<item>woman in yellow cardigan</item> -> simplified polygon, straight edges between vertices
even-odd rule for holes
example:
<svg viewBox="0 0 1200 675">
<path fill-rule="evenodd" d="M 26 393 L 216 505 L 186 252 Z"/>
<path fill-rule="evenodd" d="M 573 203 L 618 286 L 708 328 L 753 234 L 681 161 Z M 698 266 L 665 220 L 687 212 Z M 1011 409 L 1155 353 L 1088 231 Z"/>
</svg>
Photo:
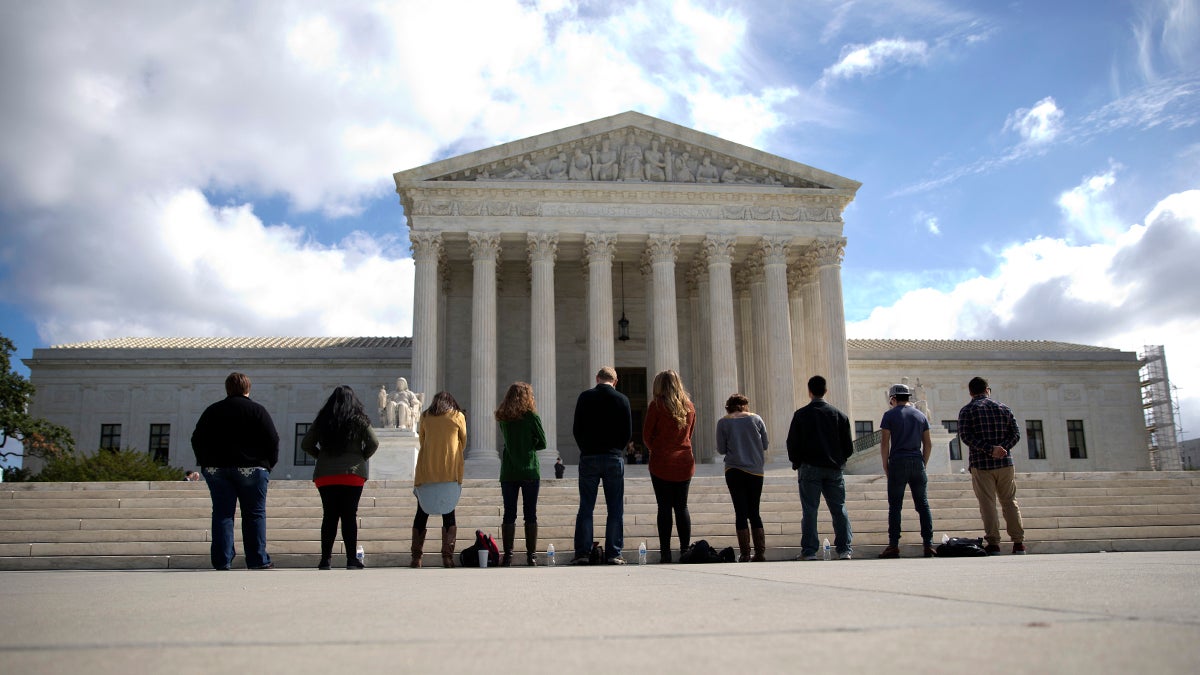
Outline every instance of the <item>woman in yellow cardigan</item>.
<svg viewBox="0 0 1200 675">
<path fill-rule="evenodd" d="M 466 444 L 466 429 L 465 416 L 460 406 L 449 392 L 443 391 L 435 395 L 431 404 L 421 415 L 418 425 L 419 451 L 415 469 L 414 488 L 427 483 L 452 482 L 462 483 L 464 474 L 464 455 Z M 455 510 L 442 515 L 442 543 L 441 554 L 444 567 L 454 567 L 454 549 L 457 532 Z M 411 568 L 420 568 L 428 516 L 418 501 L 418 508 L 413 523 Z"/>
</svg>

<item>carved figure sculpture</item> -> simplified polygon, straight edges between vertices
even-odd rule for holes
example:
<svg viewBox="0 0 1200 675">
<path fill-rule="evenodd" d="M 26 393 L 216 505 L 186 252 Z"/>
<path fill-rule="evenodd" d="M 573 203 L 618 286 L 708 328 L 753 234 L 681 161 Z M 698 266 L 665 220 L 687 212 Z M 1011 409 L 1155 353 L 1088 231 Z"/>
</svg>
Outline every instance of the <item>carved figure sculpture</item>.
<svg viewBox="0 0 1200 675">
<path fill-rule="evenodd" d="M 566 154 L 560 152 L 556 157 L 549 160 L 546 167 L 546 175 L 549 180 L 568 180 L 567 176 L 568 164 Z"/>
<path fill-rule="evenodd" d="M 387 426 L 387 418 L 388 396 L 385 385 L 381 385 L 377 397 L 378 417 L 380 426 Z"/>
<path fill-rule="evenodd" d="M 620 175 L 621 179 L 626 181 L 643 179 L 643 156 L 641 147 L 637 145 L 632 134 L 626 135 L 626 141 L 621 150 L 620 158 L 621 170 Z"/>
<path fill-rule="evenodd" d="M 606 138 L 601 141 L 601 148 L 598 153 L 593 150 L 592 165 L 594 180 L 601 181 L 613 181 L 617 179 L 617 153 L 611 149 L 611 144 L 610 139 Z"/>
<path fill-rule="evenodd" d="M 696 182 L 701 183 L 718 183 L 720 175 L 716 166 L 712 165 L 711 160 L 709 156 L 705 156 L 696 170 Z"/>
<path fill-rule="evenodd" d="M 646 149 L 643 156 L 645 161 L 644 173 L 646 180 L 651 181 L 661 182 L 666 180 L 666 163 L 664 159 L 663 153 L 659 151 L 659 141 L 656 139 L 651 141 L 650 148 Z"/>
<path fill-rule="evenodd" d="M 571 180 L 592 180 L 592 158 L 580 148 L 576 147 L 574 151 L 574 155 L 568 170 L 568 178 Z"/>
<path fill-rule="evenodd" d="M 413 430 L 420 413 L 421 397 L 408 389 L 407 379 L 401 377 L 396 380 L 396 391 L 389 396 L 387 417 L 389 426 L 397 427 L 403 430 Z"/>
<path fill-rule="evenodd" d="M 674 176 L 673 180 L 677 182 L 687 182 L 689 183 L 697 181 L 690 165 L 690 154 L 686 151 L 675 158 L 673 170 Z"/>
<path fill-rule="evenodd" d="M 735 183 L 740 182 L 738 174 L 739 168 L 736 164 L 729 167 L 722 172 L 720 178 L 720 182 L 725 183 Z"/>
</svg>

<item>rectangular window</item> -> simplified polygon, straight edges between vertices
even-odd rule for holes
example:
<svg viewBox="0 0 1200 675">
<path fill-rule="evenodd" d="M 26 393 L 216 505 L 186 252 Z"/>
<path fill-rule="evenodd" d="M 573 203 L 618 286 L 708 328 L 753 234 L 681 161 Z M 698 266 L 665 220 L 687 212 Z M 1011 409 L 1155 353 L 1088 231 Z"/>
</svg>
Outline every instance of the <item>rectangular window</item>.
<svg viewBox="0 0 1200 675">
<path fill-rule="evenodd" d="M 942 424 L 945 429 L 954 435 L 949 444 L 950 460 L 962 460 L 961 443 L 957 435 L 958 431 L 958 424 L 957 420 L 943 420 Z"/>
<path fill-rule="evenodd" d="M 113 450 L 119 450 L 121 442 L 121 424 L 101 424 L 100 449 Z"/>
<path fill-rule="evenodd" d="M 855 438 L 859 438 L 870 435 L 874 433 L 873 421 L 867 420 L 869 421 L 855 421 Z"/>
<path fill-rule="evenodd" d="M 1046 459 L 1046 454 L 1042 420 L 1027 420 L 1026 425 L 1026 436 L 1029 459 Z"/>
<path fill-rule="evenodd" d="M 294 451 L 294 466 L 308 466 L 315 465 L 316 459 L 305 453 L 301 447 L 301 441 L 311 427 L 311 423 L 297 423 L 295 426 Z"/>
<path fill-rule="evenodd" d="M 150 424 L 150 430 L 148 450 L 154 460 L 160 464 L 165 465 L 168 463 L 169 455 L 169 448 L 170 424 Z"/>
<path fill-rule="evenodd" d="M 1087 458 L 1087 453 L 1085 439 L 1084 429 L 1082 420 L 1067 420 L 1068 445 L 1071 459 L 1083 459 Z"/>
</svg>

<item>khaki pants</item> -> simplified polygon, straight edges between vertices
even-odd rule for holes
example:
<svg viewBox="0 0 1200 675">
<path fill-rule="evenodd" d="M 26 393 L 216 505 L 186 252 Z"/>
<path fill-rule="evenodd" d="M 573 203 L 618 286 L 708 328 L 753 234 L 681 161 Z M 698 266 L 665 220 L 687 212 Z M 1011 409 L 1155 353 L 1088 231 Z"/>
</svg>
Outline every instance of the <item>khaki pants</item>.
<svg viewBox="0 0 1200 675">
<path fill-rule="evenodd" d="M 999 517 L 996 506 L 998 499 L 1002 508 L 1008 535 L 1013 543 L 1023 543 L 1024 532 L 1019 507 L 1016 500 L 1015 467 L 1010 466 L 991 470 L 971 469 L 972 485 L 979 504 L 979 508 L 984 527 L 986 540 L 989 545 L 998 545 L 1000 541 L 999 528 Z"/>
</svg>

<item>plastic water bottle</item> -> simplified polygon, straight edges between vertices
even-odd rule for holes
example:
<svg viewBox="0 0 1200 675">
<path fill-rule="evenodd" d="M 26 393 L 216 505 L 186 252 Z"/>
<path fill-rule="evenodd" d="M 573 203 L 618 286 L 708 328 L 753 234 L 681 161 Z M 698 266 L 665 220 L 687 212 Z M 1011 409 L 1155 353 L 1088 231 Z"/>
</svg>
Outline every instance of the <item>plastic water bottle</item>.
<svg viewBox="0 0 1200 675">
<path fill-rule="evenodd" d="M 359 544 L 356 549 L 356 558 L 359 563 L 364 563 L 365 559 L 365 553 L 363 547 Z"/>
<path fill-rule="evenodd" d="M 555 548 L 552 542 L 547 547 L 546 557 L 548 566 L 556 566 Z"/>
<path fill-rule="evenodd" d="M 831 552 L 830 543 L 827 537 L 823 542 L 823 559 L 827 561 L 831 559 Z"/>
<path fill-rule="evenodd" d="M 638 553 L 638 561 L 639 565 L 645 565 L 647 561 L 647 549 L 646 544 L 643 540 L 639 546 Z"/>
</svg>

